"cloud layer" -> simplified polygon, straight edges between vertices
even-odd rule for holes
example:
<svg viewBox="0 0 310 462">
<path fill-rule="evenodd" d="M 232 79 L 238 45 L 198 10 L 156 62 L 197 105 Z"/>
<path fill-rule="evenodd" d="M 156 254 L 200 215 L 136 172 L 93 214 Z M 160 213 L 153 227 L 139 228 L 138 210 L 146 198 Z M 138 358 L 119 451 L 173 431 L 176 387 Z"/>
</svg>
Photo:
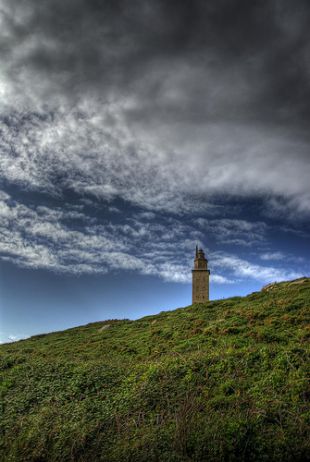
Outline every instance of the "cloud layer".
<svg viewBox="0 0 310 462">
<path fill-rule="evenodd" d="M 237 1 L 204 2 L 200 1 L 179 3 L 156 1 L 113 2 L 44 0 L 38 9 L 36 1 L 20 2 L 0 2 L 2 70 L 0 80 L 2 117 L 1 122 L 1 176 L 7 180 L 32 188 L 58 189 L 67 188 L 106 199 L 117 196 L 148 208 L 178 209 L 193 207 L 193 197 L 199 196 L 196 207 L 220 194 L 243 196 L 263 196 L 271 208 L 281 214 L 289 209 L 291 214 L 308 214 L 310 210 L 310 196 L 308 180 L 310 174 L 308 129 L 309 71 L 308 4 L 302 1 L 296 6 L 290 1 L 253 2 Z"/>
<path fill-rule="evenodd" d="M 262 262 L 283 262 L 282 256 L 263 246 L 268 228 L 262 216 L 245 220 L 240 212 L 250 198 L 264 204 L 257 212 L 267 219 L 279 217 L 283 220 L 307 220 L 310 213 L 309 111 L 310 87 L 310 44 L 308 30 L 310 11 L 307 1 L 273 0 L 269 2 L 238 0 L 164 2 L 155 0 L 120 1 L 74 0 L 9 1 L 0 0 L 0 180 L 3 191 L 43 194 L 48 198 L 63 201 L 64 206 L 40 206 L 3 193 L 1 205 L 1 249 L 3 257 L 22 266 L 72 272 L 76 274 L 102 272 L 119 268 L 162 277 L 168 281 L 189 282 L 189 254 L 196 240 L 203 242 L 206 232 L 217 244 L 252 248 L 256 246 Z M 255 264 L 229 253 L 218 253 L 214 250 L 210 254 L 218 271 L 213 277 L 214 282 L 227 283 L 243 278 L 254 278 L 263 281 L 293 277 L 300 273 L 278 267 Z M 122 201 L 121 213 L 129 207 L 139 208 L 140 215 L 127 219 L 96 220 L 87 209 L 87 205 L 117 213 L 114 201 Z M 232 199 L 241 205 L 234 218 L 229 212 Z M 76 205 L 66 199 L 71 194 L 76 198 Z M 176 243 L 181 252 L 178 256 L 173 247 Z M 192 216 L 192 223 L 182 220 Z"/>
<path fill-rule="evenodd" d="M 137 214 L 116 224 L 109 221 L 101 222 L 96 218 L 92 218 L 85 213 L 82 206 L 69 207 L 55 208 L 40 206 L 28 206 L 15 202 L 8 194 L 2 194 L 0 200 L 0 235 L 0 251 L 3 260 L 13 262 L 19 266 L 28 268 L 43 269 L 74 274 L 93 274 L 116 270 L 136 271 L 141 274 L 161 277 L 164 281 L 183 283 L 191 283 L 191 274 L 193 242 L 198 242 L 205 237 L 195 226 L 186 225 L 176 218 L 169 218 L 159 223 L 155 216 L 145 222 L 145 213 Z M 209 251 L 208 255 L 212 262 L 212 282 L 216 284 L 227 284 L 249 278 L 260 281 L 291 279 L 301 276 L 301 272 L 288 270 L 284 268 L 255 264 L 223 251 Z M 227 235 L 227 221 L 215 218 L 210 225 L 210 235 Z M 235 220 L 233 226 L 241 231 L 233 232 L 236 240 L 244 228 L 252 228 L 253 224 Z"/>
<path fill-rule="evenodd" d="M 42 190 L 54 194 L 60 194 L 66 189 L 105 200 L 110 200 L 116 197 L 152 210 L 160 209 L 178 212 L 200 210 L 214 204 L 218 195 L 252 197 L 266 197 L 273 210 L 277 207 L 277 198 L 282 198 L 280 213 L 288 209 L 295 213 L 306 214 L 310 211 L 309 188 L 310 164 L 306 156 L 307 145 L 297 140 L 293 142 L 285 136 L 277 136 L 242 127 L 226 127 L 221 136 L 221 126 L 206 126 L 193 141 L 190 134 L 185 141 L 182 128 L 174 143 L 168 137 L 161 136 L 160 126 L 153 130 L 158 139 L 143 131 L 138 134 L 128 128 L 119 103 L 91 110 L 32 114 L 15 114 L 0 120 L 1 138 L 1 154 L 0 167 L 3 179 L 10 183 L 17 184 L 27 189 Z"/>
</svg>

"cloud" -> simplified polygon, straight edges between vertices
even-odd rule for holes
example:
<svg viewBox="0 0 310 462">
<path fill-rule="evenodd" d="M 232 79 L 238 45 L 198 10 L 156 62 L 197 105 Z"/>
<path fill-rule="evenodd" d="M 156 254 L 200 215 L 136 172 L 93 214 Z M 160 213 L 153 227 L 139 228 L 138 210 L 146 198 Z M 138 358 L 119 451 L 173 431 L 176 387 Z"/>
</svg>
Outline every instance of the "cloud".
<svg viewBox="0 0 310 462">
<path fill-rule="evenodd" d="M 271 260 L 280 261 L 278 260 L 283 260 L 287 257 L 281 252 L 277 251 L 278 252 L 268 252 L 261 255 L 260 256 L 261 259 L 264 260 L 268 261 Z"/>
<path fill-rule="evenodd" d="M 217 274 L 211 274 L 210 279 L 211 283 L 220 284 L 233 284 L 235 281 L 224 276 Z"/>
<path fill-rule="evenodd" d="M 199 135 L 182 133 L 181 127 L 169 127 L 175 138 L 174 142 L 161 135 L 161 127 L 154 127 L 153 133 L 157 133 L 158 139 L 151 140 L 149 134 L 144 131 L 134 133 L 126 123 L 120 104 L 85 112 L 57 112 L 48 116 L 33 114 L 16 114 L 8 119 L 3 117 L 0 126 L 2 132 L 0 168 L 2 180 L 30 190 L 43 191 L 53 195 L 62 195 L 64 190 L 70 190 L 82 196 L 108 201 L 118 198 L 152 211 L 161 210 L 177 213 L 212 211 L 218 195 L 241 197 L 271 195 L 282 198 L 283 207 L 290 207 L 294 213 L 306 214 L 308 209 L 310 166 L 305 156 L 307 145 L 301 141 L 296 141 L 261 132 L 257 129 L 225 127 L 225 135 L 220 135 L 221 124 L 204 127 L 204 133 Z M 292 150 L 298 154 L 292 157 Z"/>
<path fill-rule="evenodd" d="M 160 153 L 150 152 L 147 146 L 142 145 L 119 120 L 121 116 L 117 105 L 112 108 L 106 108 L 107 113 L 84 113 L 82 119 L 79 113 L 61 113 L 55 114 L 47 119 L 30 115 L 22 122 L 16 117 L 9 121 L 3 120 L 1 125 L 3 135 L 1 143 L 2 155 L 0 163 L 2 176 L 6 181 L 21 185 L 27 189 L 42 190 L 54 195 L 61 194 L 64 189 L 70 189 L 81 195 L 86 195 L 109 201 L 116 197 L 150 209 L 189 210 L 192 205 L 192 199 L 184 200 L 184 195 L 179 188 L 182 172 L 173 172 L 175 159 L 165 159 Z M 113 123 L 106 120 L 110 113 Z"/>
<path fill-rule="evenodd" d="M 236 277 L 242 279 L 253 279 L 259 281 L 266 282 L 296 279 L 305 275 L 301 272 L 284 268 L 280 268 L 271 266 L 264 266 L 252 263 L 233 255 L 218 253 L 213 256 L 213 264 L 215 268 L 221 268 L 222 270 L 226 268 Z"/>
<path fill-rule="evenodd" d="M 9 195 L 5 194 L 0 202 L 0 215 L 1 219 L 0 232 L 1 236 L 0 245 L 1 259 L 8 261 L 12 261 L 19 266 L 37 269 L 46 269 L 57 272 L 65 272 L 73 274 L 102 273 L 113 270 L 122 270 L 137 271 L 142 274 L 158 276 L 167 281 L 178 282 L 189 282 L 190 268 L 187 264 L 187 256 L 188 248 L 193 246 L 193 236 L 197 237 L 197 231 L 174 219 L 172 230 L 169 226 L 163 224 L 142 222 L 131 218 L 122 223 L 114 224 L 108 221 L 91 223 L 88 216 L 80 212 L 72 212 L 57 208 L 37 206 L 31 207 L 13 200 Z M 79 229 L 75 229 L 72 216 L 79 221 Z M 178 256 L 173 249 L 176 241 L 178 245 Z M 68 214 L 70 218 L 68 223 Z"/>
<path fill-rule="evenodd" d="M 263 253 L 269 226 L 260 219 L 290 221 L 307 220 L 310 212 L 309 109 L 310 86 L 308 57 L 310 52 L 308 28 L 310 10 L 306 0 L 296 4 L 289 0 L 264 2 L 237 0 L 167 2 L 151 0 L 100 2 L 93 0 L 43 0 L 38 7 L 35 1 L 0 0 L 0 51 L 2 64 L 0 73 L 0 182 L 6 190 L 16 192 L 15 200 L 5 192 L 0 194 L 1 233 L 0 246 L 2 258 L 22 266 L 76 274 L 105 272 L 118 269 L 156 276 L 168 281 L 189 283 L 193 242 L 203 242 L 206 234 L 218 245 L 252 247 Z M 211 275 L 215 283 L 230 283 L 241 277 L 265 281 L 294 277 L 300 272 L 285 269 L 285 261 L 270 251 L 261 254 L 261 260 L 281 263 L 284 268 L 254 264 L 228 253 L 213 252 L 212 257 L 216 273 Z M 47 199 L 44 206 L 18 199 L 18 193 L 29 198 L 38 194 Z M 249 210 L 251 200 L 251 219 L 242 219 L 242 208 Z M 65 205 L 68 197 L 73 197 L 79 206 Z M 232 214 L 232 202 L 239 203 L 239 210 Z M 102 209 L 111 221 L 99 218 Z"/>
<path fill-rule="evenodd" d="M 163 210 L 180 213 L 210 209 L 222 197 L 264 197 L 267 211 L 276 209 L 282 217 L 308 216 L 310 211 L 309 174 L 308 101 L 310 96 L 308 56 L 310 48 L 307 27 L 310 12 L 306 1 L 301 1 L 297 6 L 288 0 L 281 2 L 212 1 L 176 2 L 151 1 L 113 2 L 44 0 L 38 9 L 35 0 L 2 2 L 0 2 L 2 68 L 0 77 L 1 105 L 1 180 L 24 188 L 61 195 L 68 190 L 98 200 L 120 199 L 153 211 Z"/>
<path fill-rule="evenodd" d="M 274 251 L 276 252 L 267 252 L 260 255 L 259 256 L 261 260 L 268 261 L 277 261 L 288 262 L 291 264 L 303 263 L 306 260 L 302 257 L 298 256 L 288 253 L 284 254 L 285 253 L 278 251 Z"/>
<path fill-rule="evenodd" d="M 1 0 L 1 23 L 4 87 L 12 84 L 17 100 L 22 92 L 31 101 L 54 99 L 58 103 L 57 96 L 75 101 L 82 94 L 112 96 L 122 93 L 139 95 L 139 101 L 144 102 L 144 114 L 150 102 L 158 115 L 175 115 L 181 102 L 183 111 L 178 111 L 180 117 L 202 118 L 221 115 L 254 117 L 262 112 L 270 117 L 275 115 L 282 118 L 308 113 L 307 100 L 309 93 L 307 56 L 309 51 L 308 29 L 309 9 L 306 0 L 295 3 L 290 0 L 278 1 L 272 0 L 268 3 L 224 0 L 204 2 L 200 0 L 168 3 L 160 0 L 144 0 L 104 2 L 89 0 L 44 0 L 38 10 L 36 0 L 25 2 Z M 287 89 L 293 87 L 299 89 L 287 95 Z M 22 87 L 26 80 L 29 85 L 26 90 Z M 268 107 L 263 108 L 263 102 L 269 102 Z M 156 101 L 162 102 L 156 108 Z"/>
<path fill-rule="evenodd" d="M 6 193 L 0 201 L 0 255 L 3 260 L 13 262 L 23 268 L 44 269 L 60 273 L 79 274 L 102 274 L 114 270 L 133 271 L 145 275 L 160 277 L 166 282 L 190 283 L 194 242 L 202 243 L 204 235 L 193 226 L 186 224 L 179 219 L 168 216 L 157 220 L 152 214 L 151 221 L 146 221 L 144 216 L 124 218 L 118 223 L 112 223 L 107 219 L 93 218 L 92 222 L 86 212 L 81 209 L 68 211 L 63 208 L 29 205 L 14 200 Z M 212 267 L 211 281 L 215 284 L 230 284 L 239 280 L 251 279 L 264 282 L 296 278 L 303 274 L 298 271 L 254 264 L 229 253 L 211 251 L 207 251 Z M 244 222 L 233 221 L 233 227 L 251 230 L 251 225 Z M 219 220 L 217 225 L 230 228 L 232 223 Z M 261 255 L 263 259 L 280 256 L 265 253 Z M 216 226 L 212 232 L 216 235 L 219 230 Z M 71 220 L 67 220 L 69 214 Z"/>
<path fill-rule="evenodd" d="M 208 219 L 200 217 L 195 220 L 200 230 L 204 231 L 207 235 L 211 233 L 221 245 L 227 244 L 232 245 L 252 246 L 264 242 L 266 237 L 266 232 L 268 228 L 265 222 L 252 222 L 241 219 L 234 219 L 220 218 Z"/>
</svg>

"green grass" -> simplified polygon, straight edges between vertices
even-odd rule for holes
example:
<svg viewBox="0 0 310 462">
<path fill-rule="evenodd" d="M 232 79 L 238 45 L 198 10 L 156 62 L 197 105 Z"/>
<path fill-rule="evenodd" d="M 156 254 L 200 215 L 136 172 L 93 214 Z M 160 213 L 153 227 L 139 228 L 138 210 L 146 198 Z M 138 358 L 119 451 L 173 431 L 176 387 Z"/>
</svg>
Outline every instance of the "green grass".
<svg viewBox="0 0 310 462">
<path fill-rule="evenodd" d="M 310 294 L 310 278 L 273 285 L 270 289 L 243 296 L 191 306 L 134 321 L 116 320 L 95 323 L 60 332 L 36 336 L 29 339 L 1 346 L 1 432 L 0 461 L 97 461 L 116 462 L 239 461 L 309 461 L 309 408 L 306 403 L 309 393 L 307 378 Z"/>
</svg>

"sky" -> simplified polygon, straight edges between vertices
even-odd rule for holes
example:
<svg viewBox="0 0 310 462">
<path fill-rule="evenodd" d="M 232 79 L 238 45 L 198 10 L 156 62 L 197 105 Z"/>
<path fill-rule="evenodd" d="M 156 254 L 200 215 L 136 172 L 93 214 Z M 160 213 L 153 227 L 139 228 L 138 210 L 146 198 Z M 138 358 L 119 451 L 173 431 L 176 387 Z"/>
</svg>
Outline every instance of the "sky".
<svg viewBox="0 0 310 462">
<path fill-rule="evenodd" d="M 309 276 L 310 208 L 310 105 L 310 6 L 308 0 L 184 0 L 180 1 L 140 0 L 0 0 L 0 341 L 5 342 L 114 317 L 132 319 L 191 304 L 191 271 L 196 243 L 205 250 L 211 272 L 210 297 L 216 299 L 248 294 L 271 282 Z"/>
</svg>

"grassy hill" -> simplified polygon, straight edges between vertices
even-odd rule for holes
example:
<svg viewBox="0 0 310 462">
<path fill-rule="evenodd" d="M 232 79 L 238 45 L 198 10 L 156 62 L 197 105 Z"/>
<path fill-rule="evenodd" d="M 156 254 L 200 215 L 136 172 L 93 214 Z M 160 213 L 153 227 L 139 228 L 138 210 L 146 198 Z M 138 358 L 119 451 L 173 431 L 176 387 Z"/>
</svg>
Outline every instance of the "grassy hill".
<svg viewBox="0 0 310 462">
<path fill-rule="evenodd" d="M 132 462 L 223 461 L 309 461 L 309 418 L 307 376 L 307 343 L 310 328 L 306 325 L 310 306 L 310 279 L 304 279 L 271 285 L 246 297 L 238 297 L 191 306 L 134 321 L 116 320 L 95 323 L 60 332 L 36 336 L 26 340 L 1 346 L 1 434 L 0 457 L 1 461 L 81 461 Z"/>
</svg>

